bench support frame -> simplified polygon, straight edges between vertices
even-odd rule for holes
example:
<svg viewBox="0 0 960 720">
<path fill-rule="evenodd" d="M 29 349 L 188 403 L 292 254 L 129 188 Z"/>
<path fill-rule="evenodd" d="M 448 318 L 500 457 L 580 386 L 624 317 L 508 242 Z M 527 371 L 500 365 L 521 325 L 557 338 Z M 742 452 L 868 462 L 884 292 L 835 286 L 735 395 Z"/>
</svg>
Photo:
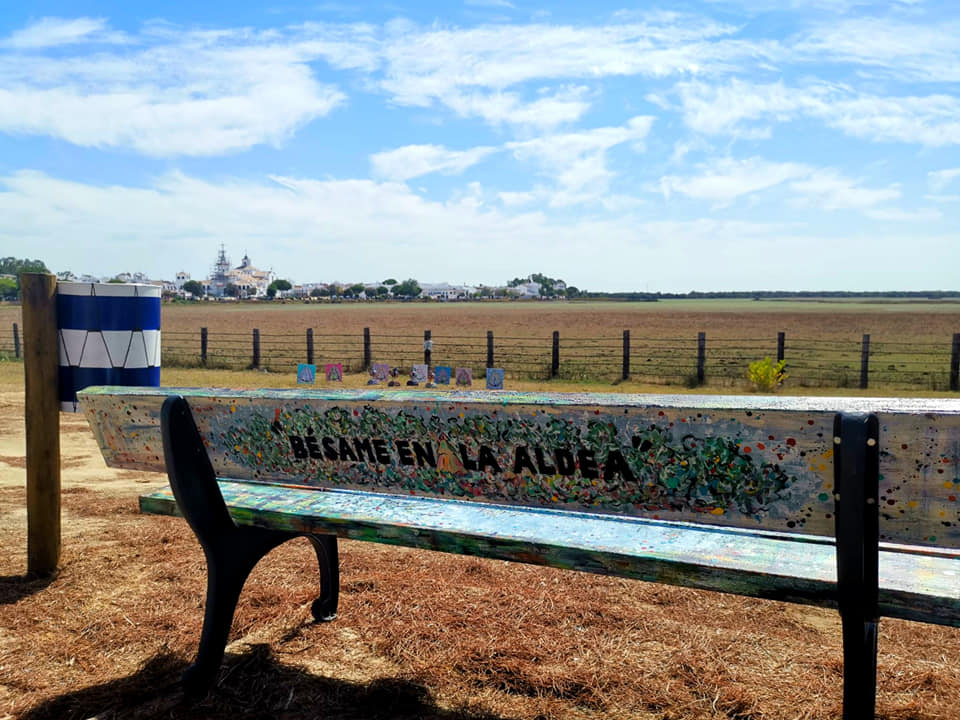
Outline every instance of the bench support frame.
<svg viewBox="0 0 960 720">
<path fill-rule="evenodd" d="M 873 720 L 875 712 L 877 663 L 879 526 L 878 492 L 879 482 L 879 424 L 876 415 L 839 413 L 834 420 L 834 484 L 838 589 L 838 603 L 842 625 L 844 669 L 843 720 Z"/>
<path fill-rule="evenodd" d="M 165 457 L 170 484 L 180 510 L 203 547 L 208 566 L 207 594 L 203 629 L 196 661 L 184 672 L 184 692 L 192 697 L 202 697 L 214 683 L 223 656 L 236 606 L 245 581 L 258 562 L 274 548 L 295 537 L 306 536 L 315 548 L 321 576 L 321 595 L 313 602 L 312 613 L 318 622 L 335 619 L 339 593 L 337 536 L 237 525 L 231 517 L 222 496 L 203 441 L 186 400 L 178 395 L 166 398 L 160 415 Z M 879 423 L 876 415 L 838 413 L 834 420 L 834 487 L 837 576 L 837 604 L 841 615 L 844 665 L 843 720 L 873 720 L 875 707 L 877 664 L 879 525 Z"/>
<path fill-rule="evenodd" d="M 223 657 L 238 600 L 246 580 L 261 558 L 286 541 L 303 536 L 311 541 L 317 556 L 321 580 L 321 594 L 313 603 L 311 610 L 316 621 L 330 621 L 336 617 L 339 597 L 339 574 L 337 536 L 278 531 L 260 527 L 236 525 L 230 516 L 221 494 L 203 442 L 186 401 L 181 397 L 170 397 L 164 403 L 161 416 L 164 449 L 170 484 L 181 512 L 201 544 L 208 566 L 207 591 L 203 628 L 196 661 L 184 673 L 183 682 L 185 695 L 202 698 L 213 684 Z"/>
</svg>

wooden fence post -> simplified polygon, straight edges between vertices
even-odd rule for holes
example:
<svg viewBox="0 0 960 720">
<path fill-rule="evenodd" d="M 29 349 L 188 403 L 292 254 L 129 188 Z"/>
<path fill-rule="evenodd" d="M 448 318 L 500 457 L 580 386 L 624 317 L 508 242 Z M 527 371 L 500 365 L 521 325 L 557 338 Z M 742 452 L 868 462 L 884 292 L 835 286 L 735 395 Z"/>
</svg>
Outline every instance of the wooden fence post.
<svg viewBox="0 0 960 720">
<path fill-rule="evenodd" d="M 869 360 L 870 346 L 870 334 L 864 334 L 862 337 L 861 358 L 860 381 L 860 389 L 868 389 Z"/>
<path fill-rule="evenodd" d="M 13 323 L 13 331 L 14 353 L 15 358 L 18 359 L 21 357 L 20 342 L 19 331 L 17 323 Z"/>
<path fill-rule="evenodd" d="M 950 369 L 950 391 L 956 391 L 960 390 L 960 333 L 954 333 L 952 337 L 952 345 Z"/>
<path fill-rule="evenodd" d="M 779 363 L 785 359 L 785 332 L 781 331 L 782 332 L 778 332 L 777 339 L 777 362 Z"/>
<path fill-rule="evenodd" d="M 208 345 L 208 329 L 205 327 L 201 327 L 201 336 L 200 340 L 201 344 L 201 364 L 203 367 L 207 367 Z"/>
<path fill-rule="evenodd" d="M 365 327 L 363 331 L 363 367 L 364 371 L 368 371 L 370 369 L 372 361 L 371 336 L 369 327 Z"/>
<path fill-rule="evenodd" d="M 621 379 L 625 381 L 628 380 L 630 372 L 630 330 L 623 330 L 622 353 L 622 370 Z"/>
<path fill-rule="evenodd" d="M 306 364 L 314 364 L 314 346 L 313 329 L 309 327 L 306 331 Z"/>
<path fill-rule="evenodd" d="M 431 330 L 424 330 L 424 364 L 430 366 L 432 357 L 432 347 Z"/>
<path fill-rule="evenodd" d="M 706 336 L 705 332 L 699 332 L 697 342 L 697 381 L 698 385 L 703 385 L 705 381 L 705 362 Z"/>
<path fill-rule="evenodd" d="M 494 368 L 494 335 L 492 330 L 487 330 L 487 359 L 486 364 L 487 368 Z"/>
<path fill-rule="evenodd" d="M 27 540 L 28 574 L 48 575 L 56 571 L 61 547 L 60 452 L 58 379 L 59 371 L 56 302 L 56 276 L 34 273 L 20 274 L 24 344 L 27 515 Z"/>
<path fill-rule="evenodd" d="M 559 373 L 559 352 L 560 348 L 559 343 L 559 331 L 554 331 L 552 338 L 552 350 L 551 373 L 551 378 L 556 378 Z"/>
<path fill-rule="evenodd" d="M 260 365 L 260 334 L 259 329 L 255 328 L 252 332 L 253 347 L 252 348 L 252 356 L 251 369 L 258 369 Z"/>
</svg>

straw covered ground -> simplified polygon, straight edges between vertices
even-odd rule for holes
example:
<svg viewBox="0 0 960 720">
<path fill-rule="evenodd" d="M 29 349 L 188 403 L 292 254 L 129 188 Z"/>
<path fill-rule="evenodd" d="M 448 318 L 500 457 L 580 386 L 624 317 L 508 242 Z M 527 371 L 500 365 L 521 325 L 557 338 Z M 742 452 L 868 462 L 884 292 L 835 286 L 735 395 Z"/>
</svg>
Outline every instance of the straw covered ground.
<svg viewBox="0 0 960 720">
<path fill-rule="evenodd" d="M 195 651 L 203 610 L 204 562 L 200 548 L 182 520 L 138 515 L 137 494 L 164 482 L 163 476 L 106 469 L 83 417 L 62 415 L 63 555 L 59 573 L 51 581 L 26 578 L 24 484 L 23 390 L 19 364 L 0 363 L 0 666 L 0 719 L 231 718 L 426 718 L 437 719 L 637 718 L 818 719 L 839 718 L 842 672 L 838 617 L 831 611 L 577 573 L 345 541 L 341 543 L 341 602 L 338 620 L 325 624 L 313 623 L 308 606 L 318 592 L 315 562 L 305 540 L 276 549 L 257 569 L 243 594 L 217 688 L 204 702 L 192 704 L 183 699 L 176 681 Z M 960 718 L 960 630 L 885 619 L 881 624 L 878 714 L 887 720 Z M 204 385 L 253 385 L 264 382 L 258 373 L 203 375 Z M 187 384 L 183 378 L 164 371 L 164 384 Z"/>
</svg>

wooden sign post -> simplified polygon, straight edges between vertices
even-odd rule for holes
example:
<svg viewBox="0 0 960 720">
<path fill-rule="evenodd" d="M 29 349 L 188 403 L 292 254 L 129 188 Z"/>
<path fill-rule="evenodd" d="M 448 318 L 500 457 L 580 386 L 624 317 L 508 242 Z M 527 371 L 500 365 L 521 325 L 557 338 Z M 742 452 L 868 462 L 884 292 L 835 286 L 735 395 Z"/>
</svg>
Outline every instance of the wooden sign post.
<svg viewBox="0 0 960 720">
<path fill-rule="evenodd" d="M 26 468 L 28 535 L 27 542 L 28 574 L 49 575 L 57 569 L 61 544 L 60 503 L 60 458 L 56 292 L 56 276 L 47 274 L 25 273 L 20 275 L 24 348 L 26 449 Z"/>
</svg>

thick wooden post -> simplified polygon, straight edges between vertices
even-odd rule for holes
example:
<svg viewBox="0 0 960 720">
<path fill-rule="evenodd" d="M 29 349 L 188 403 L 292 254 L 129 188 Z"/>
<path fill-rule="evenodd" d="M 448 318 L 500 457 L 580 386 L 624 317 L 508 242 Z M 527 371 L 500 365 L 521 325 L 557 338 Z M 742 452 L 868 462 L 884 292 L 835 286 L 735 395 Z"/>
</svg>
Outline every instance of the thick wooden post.
<svg viewBox="0 0 960 720">
<path fill-rule="evenodd" d="M 206 367 L 207 363 L 208 339 L 208 329 L 205 327 L 201 327 L 201 362 L 202 366 Z"/>
<path fill-rule="evenodd" d="M 494 368 L 494 335 L 492 330 L 487 330 L 487 368 Z"/>
<path fill-rule="evenodd" d="M 57 569 L 61 544 L 60 501 L 60 460 L 57 317 L 56 312 L 56 276 L 45 274 L 25 273 L 20 276 L 24 341 L 27 519 L 28 528 L 27 539 L 28 573 L 48 576 Z"/>
<path fill-rule="evenodd" d="M 778 332 L 777 341 L 777 362 L 782 362 L 785 358 L 785 332 L 781 331 L 782 332 Z"/>
<path fill-rule="evenodd" d="M 424 364 L 430 367 L 432 356 L 432 347 L 431 330 L 424 330 Z"/>
<path fill-rule="evenodd" d="M 706 339 L 705 332 L 698 332 L 697 349 L 697 381 L 698 385 L 703 385 L 705 381 L 705 361 Z"/>
<path fill-rule="evenodd" d="M 306 364 L 314 364 L 314 346 L 313 329 L 309 327 L 306 331 Z"/>
<path fill-rule="evenodd" d="M 860 389 L 868 389 L 869 360 L 870 346 L 870 334 L 865 334 L 862 336 L 861 357 L 860 382 Z"/>
<path fill-rule="evenodd" d="M 363 331 L 363 367 L 364 371 L 368 371 L 372 364 L 371 336 L 369 327 L 365 327 Z"/>
<path fill-rule="evenodd" d="M 952 337 L 952 346 L 950 368 L 950 391 L 956 391 L 960 390 L 960 333 L 954 333 Z"/>
<path fill-rule="evenodd" d="M 551 373 L 551 377 L 554 378 L 558 376 L 559 372 L 559 331 L 554 331 L 552 338 L 552 350 Z"/>
<path fill-rule="evenodd" d="M 14 351 L 14 355 L 16 359 L 20 359 L 21 355 L 20 344 L 19 329 L 17 323 L 13 323 L 13 333 Z"/>
<path fill-rule="evenodd" d="M 625 381 L 628 380 L 630 372 L 630 330 L 623 330 L 622 353 L 622 370 L 621 379 Z"/>
<path fill-rule="evenodd" d="M 258 369 L 260 365 L 260 334 L 259 329 L 255 328 L 252 332 L 252 341 L 253 345 L 252 350 L 252 356 L 251 369 Z"/>
</svg>

